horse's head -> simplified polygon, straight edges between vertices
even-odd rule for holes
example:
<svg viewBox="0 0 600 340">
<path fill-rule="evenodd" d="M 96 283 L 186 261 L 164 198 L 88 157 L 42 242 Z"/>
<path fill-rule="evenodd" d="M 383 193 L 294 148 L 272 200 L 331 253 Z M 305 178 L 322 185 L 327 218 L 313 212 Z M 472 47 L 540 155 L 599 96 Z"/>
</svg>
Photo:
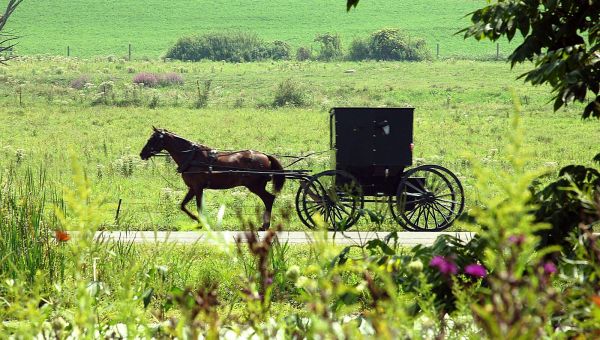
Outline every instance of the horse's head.
<svg viewBox="0 0 600 340">
<path fill-rule="evenodd" d="M 141 151 L 140 156 L 142 160 L 147 160 L 151 157 L 154 156 L 160 152 L 165 148 L 165 143 L 164 141 L 166 134 L 165 130 L 159 129 L 153 127 L 153 133 Z"/>
</svg>

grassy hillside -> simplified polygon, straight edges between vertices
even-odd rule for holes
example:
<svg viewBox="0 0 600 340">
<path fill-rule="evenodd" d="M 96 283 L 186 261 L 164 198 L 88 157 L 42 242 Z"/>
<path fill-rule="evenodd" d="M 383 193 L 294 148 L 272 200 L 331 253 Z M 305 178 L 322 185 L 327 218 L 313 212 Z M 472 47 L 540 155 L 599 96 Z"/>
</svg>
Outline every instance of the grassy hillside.
<svg viewBox="0 0 600 340">
<path fill-rule="evenodd" d="M 185 228 L 191 225 L 177 207 L 186 189 L 176 173 L 174 165 L 160 158 L 148 163 L 140 160 L 138 154 L 151 132 L 151 125 L 168 128 L 182 135 L 220 149 L 254 149 L 272 153 L 294 155 L 329 149 L 328 109 L 336 106 L 397 106 L 410 105 L 416 107 L 415 134 L 415 163 L 435 163 L 448 167 L 458 174 L 465 185 L 467 204 L 471 206 L 478 203 L 468 154 L 499 172 L 508 168 L 499 155 L 508 140 L 513 109 L 511 89 L 515 89 L 523 103 L 527 145 L 531 153 L 530 168 L 547 167 L 554 171 L 565 164 L 578 163 L 588 164 L 598 151 L 596 140 L 582 137 L 600 135 L 600 127 L 596 121 L 580 121 L 580 104 L 552 114 L 547 88 L 526 86 L 513 78 L 524 70 L 520 66 L 511 72 L 504 62 L 449 61 L 426 63 L 375 62 L 353 63 L 316 63 L 272 62 L 237 64 L 210 62 L 191 63 L 165 62 L 84 61 L 62 58 L 27 58 L 0 68 L 0 167 L 15 166 L 20 169 L 43 166 L 50 182 L 60 188 L 70 183 L 69 159 L 71 150 L 85 167 L 96 194 L 105 200 L 104 217 L 106 222 L 112 222 L 119 197 L 123 199 L 122 214 L 132 228 Z M 210 191 L 205 195 L 209 218 L 212 222 L 221 203 L 227 206 L 225 226 L 234 229 L 238 223 L 235 212 L 240 206 L 251 216 L 259 201 L 244 188 L 222 192 Z M 275 108 L 271 106 L 278 83 L 289 78 L 298 83 L 309 104 L 303 108 Z M 184 78 L 185 84 L 155 88 L 133 87 L 132 78 L 139 72 L 176 72 Z M 197 94 L 196 81 L 202 82 L 212 79 L 207 108 L 194 109 Z M 276 211 L 293 203 L 297 182 L 289 181 L 276 204 Z M 319 155 L 298 166 L 317 172 L 329 168 L 328 155 Z M 296 230 L 304 229 L 294 218 L 290 227 Z M 76 80 L 83 78 L 88 85 L 79 87 Z M 377 228 L 364 222 L 360 228 Z"/>
<path fill-rule="evenodd" d="M 465 15 L 486 2 L 481 0 L 406 0 L 400 1 L 378 0 L 362 1 L 356 9 L 346 13 L 345 1 L 337 0 L 277 1 L 261 0 L 256 1 L 126 0 L 103 0 L 99 1 L 83 0 L 57 0 L 52 1 L 25 1 L 15 14 L 8 28 L 23 36 L 17 49 L 20 54 L 38 54 L 65 55 L 69 45 L 73 56 L 85 57 L 103 55 L 125 56 L 128 44 L 132 44 L 134 57 L 158 57 L 180 36 L 214 30 L 237 29 L 253 31 L 268 40 L 285 40 L 296 46 L 311 44 L 316 34 L 326 32 L 337 32 L 341 34 L 344 45 L 348 46 L 353 37 L 363 36 L 383 27 L 399 27 L 414 36 L 425 38 L 435 55 L 436 43 L 440 44 L 440 56 L 484 57 L 495 55 L 496 48 L 494 44 L 465 41 L 454 33 L 469 23 Z M 509 49 L 505 43 L 501 45 L 501 52 L 508 53 Z"/>
</svg>

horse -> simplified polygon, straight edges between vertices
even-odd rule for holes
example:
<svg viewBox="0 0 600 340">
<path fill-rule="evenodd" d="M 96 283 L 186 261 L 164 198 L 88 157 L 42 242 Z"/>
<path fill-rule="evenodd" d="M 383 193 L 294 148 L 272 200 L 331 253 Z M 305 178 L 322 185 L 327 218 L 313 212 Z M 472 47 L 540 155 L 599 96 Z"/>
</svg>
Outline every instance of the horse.
<svg viewBox="0 0 600 340">
<path fill-rule="evenodd" d="M 199 218 L 189 211 L 186 206 L 195 196 L 198 212 L 202 214 L 202 199 L 204 189 L 229 189 L 234 187 L 243 186 L 260 198 L 265 206 L 261 230 L 266 230 L 270 227 L 271 213 L 276 194 L 280 192 L 285 182 L 285 176 L 281 174 L 269 173 L 284 170 L 281 164 L 275 157 L 257 151 L 249 150 L 230 152 L 220 152 L 201 144 L 195 143 L 166 130 L 153 127 L 153 132 L 140 154 L 141 160 L 147 160 L 165 150 L 177 164 L 177 170 L 181 175 L 189 190 L 179 206 L 192 220 L 199 221 Z M 266 190 L 266 186 L 269 181 L 273 181 L 273 194 Z"/>
</svg>

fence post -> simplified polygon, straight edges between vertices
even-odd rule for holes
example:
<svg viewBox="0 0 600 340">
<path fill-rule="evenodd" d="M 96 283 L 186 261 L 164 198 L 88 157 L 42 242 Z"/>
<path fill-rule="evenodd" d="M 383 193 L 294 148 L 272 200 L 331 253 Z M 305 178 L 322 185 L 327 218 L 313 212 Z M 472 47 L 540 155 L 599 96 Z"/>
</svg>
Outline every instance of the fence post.
<svg viewBox="0 0 600 340">
<path fill-rule="evenodd" d="M 499 43 L 497 43 L 496 54 L 496 60 L 499 60 Z"/>
<path fill-rule="evenodd" d="M 121 208 L 122 200 L 123 199 L 119 198 L 117 210 L 116 209 L 115 221 L 118 222 L 120 212 Z"/>
<path fill-rule="evenodd" d="M 132 55 L 131 43 L 129 43 L 128 46 L 128 61 L 131 61 L 131 53 Z"/>
<path fill-rule="evenodd" d="M 440 47 L 438 42 L 436 45 L 436 57 L 439 58 Z"/>
<path fill-rule="evenodd" d="M 71 56 L 70 55 L 70 46 L 67 46 L 67 57 Z"/>
</svg>

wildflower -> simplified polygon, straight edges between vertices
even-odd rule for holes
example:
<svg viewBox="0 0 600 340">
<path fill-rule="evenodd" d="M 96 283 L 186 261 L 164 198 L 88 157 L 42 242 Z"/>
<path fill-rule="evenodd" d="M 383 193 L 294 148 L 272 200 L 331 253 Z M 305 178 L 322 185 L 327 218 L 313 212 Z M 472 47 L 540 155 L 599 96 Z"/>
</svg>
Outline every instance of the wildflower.
<svg viewBox="0 0 600 340">
<path fill-rule="evenodd" d="M 70 240 L 70 236 L 67 232 L 59 230 L 57 230 L 56 229 L 55 234 L 57 241 L 61 242 L 65 242 Z"/>
<path fill-rule="evenodd" d="M 525 240 L 525 236 L 521 234 L 519 235 L 513 235 L 508 238 L 509 242 L 517 246 L 519 246 L 523 244 Z"/>
<path fill-rule="evenodd" d="M 549 275 L 557 272 L 557 268 L 555 264 L 553 262 L 549 261 L 543 265 L 544 273 Z"/>
<path fill-rule="evenodd" d="M 484 266 L 483 266 L 479 264 L 471 264 L 466 266 L 464 270 L 465 274 L 475 277 L 479 278 L 483 278 L 487 276 L 487 272 Z"/>
<path fill-rule="evenodd" d="M 435 255 L 432 259 L 429 264 L 432 267 L 434 267 L 438 269 L 441 273 L 446 275 L 450 274 L 453 275 L 457 274 L 457 266 L 449 259 L 445 257 L 439 255 Z"/>
</svg>

